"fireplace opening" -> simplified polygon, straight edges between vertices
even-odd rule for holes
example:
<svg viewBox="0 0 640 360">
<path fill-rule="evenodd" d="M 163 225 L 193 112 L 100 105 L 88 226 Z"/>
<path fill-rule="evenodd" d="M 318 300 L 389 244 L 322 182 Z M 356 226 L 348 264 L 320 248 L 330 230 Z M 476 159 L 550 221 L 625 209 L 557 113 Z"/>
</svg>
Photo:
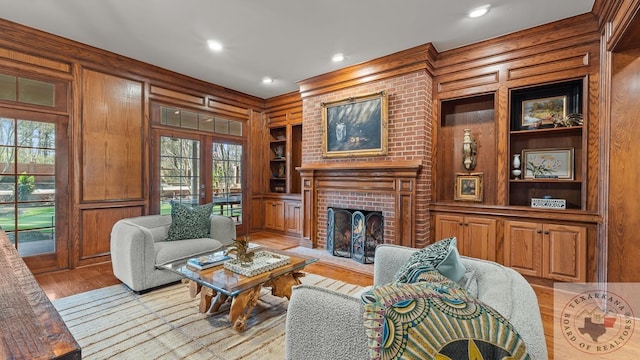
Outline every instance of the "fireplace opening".
<svg viewBox="0 0 640 360">
<path fill-rule="evenodd" d="M 361 263 L 374 263 L 375 250 L 378 245 L 384 243 L 384 218 L 381 212 L 375 211 L 358 210 L 329 207 L 327 211 L 327 239 L 326 243 L 327 251 L 331 253 L 335 256 L 344 257 L 349 257 Z"/>
</svg>

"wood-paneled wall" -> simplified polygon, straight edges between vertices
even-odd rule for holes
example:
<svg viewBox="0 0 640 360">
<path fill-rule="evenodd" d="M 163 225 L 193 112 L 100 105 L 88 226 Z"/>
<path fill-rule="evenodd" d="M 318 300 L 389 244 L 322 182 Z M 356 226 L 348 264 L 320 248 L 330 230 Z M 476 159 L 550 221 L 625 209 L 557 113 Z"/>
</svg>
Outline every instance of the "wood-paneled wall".
<svg viewBox="0 0 640 360">
<path fill-rule="evenodd" d="M 149 214 L 150 193 L 152 188 L 149 163 L 151 147 L 150 101 L 157 101 L 179 107 L 209 112 L 247 122 L 248 178 L 260 177 L 263 169 L 259 154 L 263 154 L 260 139 L 265 100 L 205 82 L 14 23 L 0 19 L 0 70 L 22 75 L 67 81 L 69 85 L 69 104 L 61 114 L 69 117 L 70 171 L 68 232 L 65 236 L 70 250 L 67 263 L 60 266 L 72 268 L 109 260 L 109 244 L 112 225 L 121 218 Z M 249 191 L 263 191 L 251 181 Z M 258 141 L 257 147 L 250 141 L 255 137 Z M 251 197 L 246 207 L 251 208 Z"/>
<path fill-rule="evenodd" d="M 601 232 L 601 239 L 604 250 L 600 257 L 606 265 L 603 276 L 608 282 L 640 282 L 640 264 L 637 260 L 640 255 L 640 244 L 637 239 L 640 228 L 636 217 L 640 210 L 640 206 L 634 194 L 637 180 L 640 176 L 640 163 L 636 155 L 640 150 L 640 128 L 637 117 L 640 107 L 638 100 L 638 90 L 640 83 L 640 1 L 630 1 L 616 0 L 606 2 L 599 8 L 602 44 L 601 48 L 603 88 L 601 99 L 603 106 L 601 125 L 603 136 L 603 145 L 609 151 L 602 154 L 604 183 L 603 192 L 603 228 Z"/>
<path fill-rule="evenodd" d="M 82 150 L 81 155 L 82 161 L 82 202 L 118 200 L 143 200 L 145 165 L 143 161 L 144 147 L 144 113 L 143 84 L 140 82 L 91 70 L 84 69 L 82 73 L 82 114 L 80 122 Z"/>
</svg>

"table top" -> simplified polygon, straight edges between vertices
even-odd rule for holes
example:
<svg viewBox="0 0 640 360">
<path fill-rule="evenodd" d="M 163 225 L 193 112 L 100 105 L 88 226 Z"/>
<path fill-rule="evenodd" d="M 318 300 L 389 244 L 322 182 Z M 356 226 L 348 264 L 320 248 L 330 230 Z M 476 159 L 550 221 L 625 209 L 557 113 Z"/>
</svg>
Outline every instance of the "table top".
<svg viewBox="0 0 640 360">
<path fill-rule="evenodd" d="M 62 318 L 37 282 L 35 278 L 18 253 L 15 247 L 9 240 L 4 232 L 0 230 L 0 287 L 0 324 L 2 328 L 0 336 L 0 359 L 27 359 L 31 360 L 38 359 L 81 359 L 81 348 L 67 327 Z"/>
<path fill-rule="evenodd" d="M 260 247 L 255 247 L 252 251 L 267 251 L 287 256 L 291 259 L 290 263 L 272 270 L 267 271 L 252 277 L 247 277 L 225 269 L 223 264 L 208 269 L 200 270 L 187 266 L 187 259 L 183 259 L 159 266 L 162 269 L 174 272 L 187 279 L 191 280 L 225 295 L 232 297 L 278 277 L 300 270 L 306 266 L 318 260 L 317 258 L 302 256 L 284 251 Z"/>
</svg>

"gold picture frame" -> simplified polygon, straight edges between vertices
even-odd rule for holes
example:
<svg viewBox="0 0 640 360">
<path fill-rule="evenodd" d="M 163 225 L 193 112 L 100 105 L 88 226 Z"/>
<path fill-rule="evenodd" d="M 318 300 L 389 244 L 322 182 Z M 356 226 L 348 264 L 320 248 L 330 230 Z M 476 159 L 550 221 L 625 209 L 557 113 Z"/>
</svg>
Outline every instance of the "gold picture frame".
<svg viewBox="0 0 640 360">
<path fill-rule="evenodd" d="M 561 96 L 553 96 L 549 97 L 525 100 L 522 101 L 522 121 L 521 126 L 525 128 L 532 126 L 542 126 L 554 124 L 554 119 L 562 119 L 566 117 L 567 113 L 567 98 L 566 94 Z"/>
<path fill-rule="evenodd" d="M 454 200 L 459 201 L 464 201 L 483 202 L 483 173 L 457 173 L 455 179 L 455 189 Z"/>
<path fill-rule="evenodd" d="M 379 156 L 388 154 L 388 98 L 386 90 L 380 92 L 333 102 L 321 104 L 322 116 L 322 156 L 326 158 L 364 156 Z"/>
</svg>

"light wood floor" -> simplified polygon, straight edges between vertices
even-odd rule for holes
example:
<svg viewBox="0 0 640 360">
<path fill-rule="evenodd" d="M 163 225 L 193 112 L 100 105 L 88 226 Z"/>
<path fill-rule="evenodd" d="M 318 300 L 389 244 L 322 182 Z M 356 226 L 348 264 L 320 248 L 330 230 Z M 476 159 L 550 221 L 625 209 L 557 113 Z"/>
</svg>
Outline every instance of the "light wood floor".
<svg viewBox="0 0 640 360">
<path fill-rule="evenodd" d="M 120 283 L 120 281 L 114 277 L 110 262 L 76 269 L 36 275 L 35 277 L 46 294 L 52 300 Z M 370 275 L 354 272 L 348 269 L 349 260 L 345 259 L 345 268 L 338 267 L 318 261 L 304 268 L 304 271 L 362 286 L 372 285 L 373 280 Z M 292 237 L 266 232 L 251 234 L 251 241 L 258 243 L 266 247 L 282 250 L 298 246 L 298 239 Z"/>
</svg>

